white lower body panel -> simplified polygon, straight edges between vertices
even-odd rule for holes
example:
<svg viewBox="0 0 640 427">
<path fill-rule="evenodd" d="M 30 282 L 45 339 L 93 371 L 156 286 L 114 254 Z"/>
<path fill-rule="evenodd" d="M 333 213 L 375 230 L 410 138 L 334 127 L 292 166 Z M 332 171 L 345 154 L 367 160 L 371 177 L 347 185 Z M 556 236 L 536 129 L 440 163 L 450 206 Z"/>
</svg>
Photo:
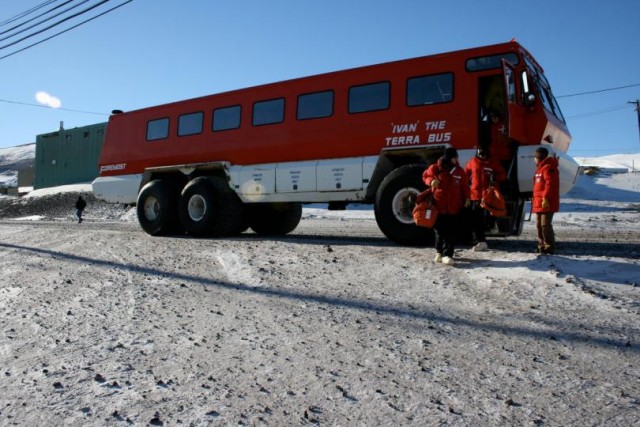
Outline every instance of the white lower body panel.
<svg viewBox="0 0 640 427">
<path fill-rule="evenodd" d="M 93 191 L 96 198 L 109 202 L 114 203 L 131 204 L 136 203 L 139 190 L 142 179 L 142 174 L 127 175 L 102 177 L 96 178 L 92 183 Z"/>
<path fill-rule="evenodd" d="M 335 201 L 356 202 L 364 200 L 367 188 L 378 160 L 378 156 L 296 162 L 262 164 L 243 166 L 235 165 L 228 168 L 230 186 L 244 203 L 287 202 L 299 202 L 322 203 Z M 99 177 L 93 182 L 93 191 L 97 198 L 114 203 L 135 203 L 142 184 L 142 174 Z"/>
<path fill-rule="evenodd" d="M 277 202 L 314 202 L 318 203 L 334 201 L 362 201 L 378 160 L 377 156 L 298 162 L 251 165 L 247 166 L 233 166 L 229 167 L 230 185 L 244 203 Z"/>
<path fill-rule="evenodd" d="M 550 156 L 555 155 L 559 159 L 560 187 L 560 195 L 567 193 L 576 183 L 579 171 L 579 165 L 573 158 L 565 153 L 559 151 L 555 151 L 553 146 L 544 144 L 546 145 L 526 146 L 522 146 L 518 147 L 517 156 L 517 161 L 518 181 L 520 192 L 529 192 L 533 191 L 533 178 L 537 168 L 536 164 L 534 160 L 535 150 L 540 147 L 548 148 Z"/>
</svg>

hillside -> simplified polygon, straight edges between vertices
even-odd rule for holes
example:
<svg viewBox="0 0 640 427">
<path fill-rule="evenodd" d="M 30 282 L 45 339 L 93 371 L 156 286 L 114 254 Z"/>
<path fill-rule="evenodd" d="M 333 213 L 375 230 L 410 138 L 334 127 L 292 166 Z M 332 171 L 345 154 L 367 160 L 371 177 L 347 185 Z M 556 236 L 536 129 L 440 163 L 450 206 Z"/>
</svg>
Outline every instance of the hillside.
<svg viewBox="0 0 640 427">
<path fill-rule="evenodd" d="M 17 176 L 18 170 L 25 169 L 33 166 L 35 159 L 35 143 L 6 148 L 0 148 L 0 187 L 4 188 L 17 186 Z"/>
</svg>

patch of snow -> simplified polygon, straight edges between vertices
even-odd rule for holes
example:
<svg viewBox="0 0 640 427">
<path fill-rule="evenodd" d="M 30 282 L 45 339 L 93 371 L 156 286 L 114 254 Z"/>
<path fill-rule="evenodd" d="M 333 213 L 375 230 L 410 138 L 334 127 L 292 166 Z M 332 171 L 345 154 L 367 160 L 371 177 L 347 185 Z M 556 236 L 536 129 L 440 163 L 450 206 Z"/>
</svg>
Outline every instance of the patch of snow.
<svg viewBox="0 0 640 427">
<path fill-rule="evenodd" d="M 89 193 L 92 192 L 92 188 L 91 183 L 83 183 L 79 184 L 66 185 L 55 187 L 46 188 L 35 190 L 24 196 L 24 198 L 34 198 L 48 196 L 62 193 L 75 192 L 85 192 Z"/>
<path fill-rule="evenodd" d="M 37 221 L 42 220 L 46 217 L 39 215 L 31 215 L 33 216 L 28 216 L 16 218 L 13 220 L 18 221 Z"/>
</svg>

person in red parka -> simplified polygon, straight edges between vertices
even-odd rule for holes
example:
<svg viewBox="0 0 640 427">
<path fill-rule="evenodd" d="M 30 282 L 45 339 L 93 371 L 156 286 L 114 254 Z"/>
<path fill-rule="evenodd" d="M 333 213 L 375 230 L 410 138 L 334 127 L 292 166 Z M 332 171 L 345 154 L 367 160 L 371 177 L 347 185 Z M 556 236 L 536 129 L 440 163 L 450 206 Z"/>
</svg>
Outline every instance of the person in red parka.
<svg viewBox="0 0 640 427">
<path fill-rule="evenodd" d="M 470 185 L 471 215 L 472 229 L 478 242 L 473 248 L 474 251 L 483 251 L 488 249 L 485 233 L 485 217 L 486 213 L 485 209 L 481 206 L 481 202 L 484 191 L 493 185 L 498 186 L 500 182 L 506 180 L 506 173 L 499 161 L 490 156 L 489 148 L 483 146 L 479 146 L 475 156 L 466 164 L 465 169 Z"/>
<path fill-rule="evenodd" d="M 538 241 L 537 252 L 543 254 L 555 254 L 555 237 L 552 222 L 554 213 L 559 211 L 559 180 L 558 159 L 554 157 L 550 157 L 547 148 L 541 147 L 536 150 L 534 157 L 537 167 L 534 177 L 533 189 L 532 210 L 536 215 L 536 224 Z"/>
<path fill-rule="evenodd" d="M 423 180 L 427 186 L 431 187 L 438 215 L 434 228 L 436 236 L 435 244 L 436 252 L 435 262 L 451 265 L 456 264 L 453 259 L 457 235 L 460 225 L 460 213 L 463 207 L 469 205 L 469 188 L 466 174 L 458 163 L 458 152 L 452 147 L 446 149 L 443 156 L 435 163 L 429 166 L 423 173 Z"/>
</svg>

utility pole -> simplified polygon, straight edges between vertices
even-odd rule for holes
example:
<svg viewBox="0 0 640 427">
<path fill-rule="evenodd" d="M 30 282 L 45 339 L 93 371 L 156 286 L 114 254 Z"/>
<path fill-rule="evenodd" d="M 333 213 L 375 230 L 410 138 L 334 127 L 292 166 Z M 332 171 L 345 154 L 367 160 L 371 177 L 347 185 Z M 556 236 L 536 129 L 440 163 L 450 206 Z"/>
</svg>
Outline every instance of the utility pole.
<svg viewBox="0 0 640 427">
<path fill-rule="evenodd" d="M 635 104 L 636 106 L 635 110 L 636 110 L 638 117 L 638 123 L 639 133 L 640 131 L 640 99 L 638 99 L 634 102 L 635 101 L 629 101 L 630 104 Z"/>
</svg>

